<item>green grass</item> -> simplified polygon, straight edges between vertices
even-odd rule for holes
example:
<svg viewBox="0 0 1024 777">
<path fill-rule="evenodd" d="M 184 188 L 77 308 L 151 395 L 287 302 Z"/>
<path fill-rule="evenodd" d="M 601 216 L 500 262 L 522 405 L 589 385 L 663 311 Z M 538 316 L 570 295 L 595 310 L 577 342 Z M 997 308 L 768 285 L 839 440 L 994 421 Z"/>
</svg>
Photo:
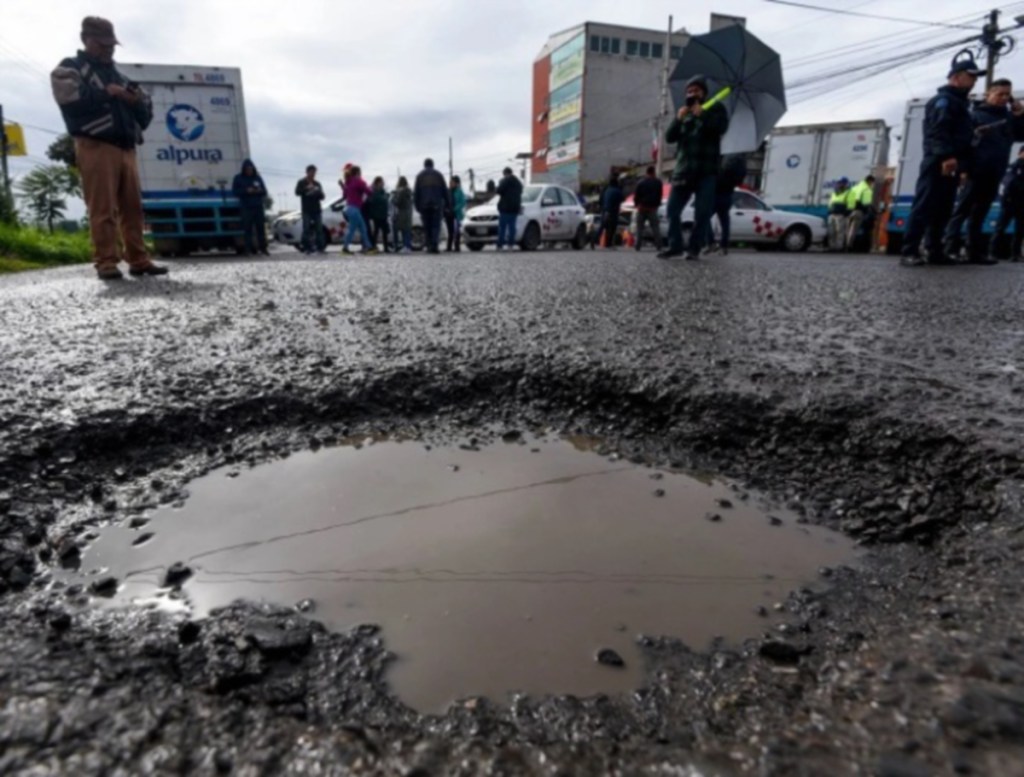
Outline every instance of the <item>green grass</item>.
<svg viewBox="0 0 1024 777">
<path fill-rule="evenodd" d="M 88 234 L 85 230 L 74 233 L 59 232 L 52 234 L 34 228 L 0 224 L 0 274 L 54 266 L 90 262 L 92 253 Z"/>
</svg>

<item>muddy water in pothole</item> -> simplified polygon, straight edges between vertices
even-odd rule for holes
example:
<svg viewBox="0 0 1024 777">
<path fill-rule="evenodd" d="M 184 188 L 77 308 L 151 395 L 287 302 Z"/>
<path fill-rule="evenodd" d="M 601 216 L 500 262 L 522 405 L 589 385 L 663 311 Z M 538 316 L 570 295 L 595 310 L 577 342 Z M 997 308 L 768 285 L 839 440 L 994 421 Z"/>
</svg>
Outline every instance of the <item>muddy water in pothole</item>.
<svg viewBox="0 0 1024 777">
<path fill-rule="evenodd" d="M 765 512 L 720 481 L 655 470 L 598 456 L 579 441 L 550 438 L 513 444 L 497 443 L 478 450 L 427 449 L 421 444 L 388 442 L 307 452 L 244 471 L 219 470 L 193 482 L 184 507 L 159 509 L 144 529 L 110 528 L 86 551 L 82 570 L 106 569 L 123 581 L 113 604 L 154 600 L 168 565 L 183 561 L 195 571 L 183 590 L 196 617 L 239 598 L 288 605 L 312 598 L 317 619 L 338 630 L 369 622 L 381 625 L 386 643 L 398 656 L 387 678 L 402 700 L 423 711 L 440 711 L 457 698 L 484 694 L 502 701 L 508 692 L 589 694 L 627 691 L 642 685 L 641 656 L 635 642 L 637 634 L 676 636 L 694 648 L 704 648 L 715 636 L 735 640 L 760 634 L 767 622 L 755 612 L 815 577 L 818 567 L 852 560 L 853 544 L 837 533 L 800 525 L 786 511 Z M 616 669 L 594 661 L 599 649 L 616 650 L 627 665 Z M 135 546 L 144 531 L 154 538 Z"/>
</svg>

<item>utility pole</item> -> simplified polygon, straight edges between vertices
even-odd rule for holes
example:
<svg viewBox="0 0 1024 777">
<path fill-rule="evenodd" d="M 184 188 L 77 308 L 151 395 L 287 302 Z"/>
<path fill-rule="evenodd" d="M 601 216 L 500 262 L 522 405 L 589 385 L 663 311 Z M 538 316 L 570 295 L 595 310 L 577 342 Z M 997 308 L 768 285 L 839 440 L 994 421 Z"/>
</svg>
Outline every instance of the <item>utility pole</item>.
<svg viewBox="0 0 1024 777">
<path fill-rule="evenodd" d="M 667 127 L 666 122 L 669 111 L 669 90 L 668 86 L 672 38 L 673 18 L 670 14 L 668 21 L 668 25 L 663 54 L 663 63 L 661 85 L 661 102 L 659 115 L 655 125 L 655 130 L 657 137 L 657 151 L 656 168 L 659 172 L 663 166 L 665 145 L 664 134 Z"/>
<path fill-rule="evenodd" d="M 448 140 L 449 152 L 449 156 L 448 163 L 449 169 L 449 182 L 454 175 L 453 162 L 453 142 L 450 136 Z"/>
<path fill-rule="evenodd" d="M 475 187 L 475 174 L 473 169 L 469 167 L 468 171 L 469 185 L 469 191 L 471 196 L 475 196 L 476 192 Z"/>
<path fill-rule="evenodd" d="M 999 9 L 993 9 L 989 15 L 987 24 L 983 27 L 982 42 L 986 49 L 987 70 L 986 77 L 986 93 L 990 87 L 994 79 L 994 71 L 1001 47 L 998 37 L 999 31 L 998 19 L 1000 14 Z"/>
</svg>

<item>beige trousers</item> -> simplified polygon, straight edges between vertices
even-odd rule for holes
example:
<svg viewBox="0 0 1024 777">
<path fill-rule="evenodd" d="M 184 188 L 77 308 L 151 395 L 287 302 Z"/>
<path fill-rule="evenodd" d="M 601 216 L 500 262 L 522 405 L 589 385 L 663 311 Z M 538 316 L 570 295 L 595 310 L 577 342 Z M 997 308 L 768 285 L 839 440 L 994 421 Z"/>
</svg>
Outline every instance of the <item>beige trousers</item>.
<svg viewBox="0 0 1024 777">
<path fill-rule="evenodd" d="M 77 137 L 75 141 L 77 166 L 81 174 L 84 197 L 88 211 L 91 237 L 94 249 L 94 264 L 97 270 L 115 267 L 122 258 L 133 268 L 148 267 L 151 263 L 143 238 L 144 224 L 140 184 L 135 149 L 128 150 L 102 141 Z"/>
</svg>

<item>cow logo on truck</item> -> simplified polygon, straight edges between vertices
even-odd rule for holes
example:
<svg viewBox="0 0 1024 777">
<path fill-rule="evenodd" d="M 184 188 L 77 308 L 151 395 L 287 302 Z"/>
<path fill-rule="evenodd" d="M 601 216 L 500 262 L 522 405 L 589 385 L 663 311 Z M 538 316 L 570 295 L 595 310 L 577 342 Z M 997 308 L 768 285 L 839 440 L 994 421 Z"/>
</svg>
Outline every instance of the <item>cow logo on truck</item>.
<svg viewBox="0 0 1024 777">
<path fill-rule="evenodd" d="M 189 142 L 197 140 L 203 134 L 205 127 L 204 119 L 201 113 L 195 107 L 185 104 L 176 104 L 168 110 L 166 118 L 167 127 L 172 136 L 181 141 Z"/>
</svg>

